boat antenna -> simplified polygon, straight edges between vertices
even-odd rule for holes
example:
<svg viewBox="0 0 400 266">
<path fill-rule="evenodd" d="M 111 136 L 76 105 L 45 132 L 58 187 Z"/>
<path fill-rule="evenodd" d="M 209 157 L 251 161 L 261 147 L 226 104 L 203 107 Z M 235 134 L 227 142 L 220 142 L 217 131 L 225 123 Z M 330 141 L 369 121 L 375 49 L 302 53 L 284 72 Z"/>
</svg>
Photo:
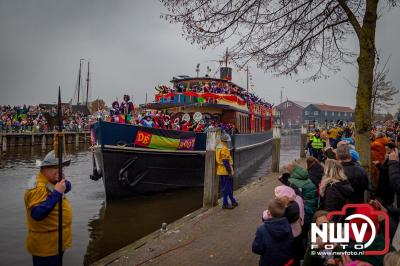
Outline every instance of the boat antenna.
<svg viewBox="0 0 400 266">
<path fill-rule="evenodd" d="M 229 66 L 228 65 L 228 48 L 226 48 L 225 61 L 225 67 Z"/>
<path fill-rule="evenodd" d="M 199 77 L 200 68 L 200 64 L 199 62 L 196 66 L 196 69 L 195 70 L 197 74 L 197 77 Z"/>
<path fill-rule="evenodd" d="M 247 76 L 246 83 L 247 93 L 249 93 L 249 68 L 247 64 L 246 70 L 247 74 L 246 78 Z"/>
</svg>

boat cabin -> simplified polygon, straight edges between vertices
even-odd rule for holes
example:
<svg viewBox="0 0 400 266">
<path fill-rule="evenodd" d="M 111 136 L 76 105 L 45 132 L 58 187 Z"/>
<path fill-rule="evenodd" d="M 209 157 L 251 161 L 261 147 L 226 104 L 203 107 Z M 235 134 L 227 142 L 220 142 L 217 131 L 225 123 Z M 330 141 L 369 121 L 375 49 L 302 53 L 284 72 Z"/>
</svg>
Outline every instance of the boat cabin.
<svg viewBox="0 0 400 266">
<path fill-rule="evenodd" d="M 155 96 L 154 102 L 143 105 L 142 108 L 168 111 L 174 114 L 171 120 L 174 121 L 177 117 L 181 121 L 189 118 L 195 120 L 200 118 L 204 121 L 212 121 L 218 124 L 220 123 L 233 125 L 236 133 L 244 134 L 268 131 L 272 126 L 272 107 L 269 103 L 265 102 L 234 83 L 228 78 L 195 77 L 179 76 L 171 79 L 172 87 L 164 86 L 155 87 L 158 93 Z"/>
</svg>

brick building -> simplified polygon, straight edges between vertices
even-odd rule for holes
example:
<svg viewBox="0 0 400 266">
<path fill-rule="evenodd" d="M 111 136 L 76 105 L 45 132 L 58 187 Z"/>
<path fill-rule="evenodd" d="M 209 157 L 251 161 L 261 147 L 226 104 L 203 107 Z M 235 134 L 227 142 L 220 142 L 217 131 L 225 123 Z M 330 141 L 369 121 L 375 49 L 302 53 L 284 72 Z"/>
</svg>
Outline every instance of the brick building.
<svg viewBox="0 0 400 266">
<path fill-rule="evenodd" d="M 354 111 L 352 108 L 340 106 L 335 106 L 323 104 L 310 104 L 304 108 L 303 112 L 304 124 L 312 124 L 315 122 L 316 125 L 323 125 L 327 123 L 335 122 L 339 120 L 347 122 L 354 122 Z"/>
<path fill-rule="evenodd" d="M 278 125 L 283 125 L 283 127 L 288 128 L 297 128 L 301 126 L 304 122 L 303 115 L 303 111 L 306 106 L 310 105 L 310 103 L 309 102 L 305 102 L 286 100 L 286 101 L 282 103 L 277 106 L 276 107 L 275 123 Z"/>
</svg>

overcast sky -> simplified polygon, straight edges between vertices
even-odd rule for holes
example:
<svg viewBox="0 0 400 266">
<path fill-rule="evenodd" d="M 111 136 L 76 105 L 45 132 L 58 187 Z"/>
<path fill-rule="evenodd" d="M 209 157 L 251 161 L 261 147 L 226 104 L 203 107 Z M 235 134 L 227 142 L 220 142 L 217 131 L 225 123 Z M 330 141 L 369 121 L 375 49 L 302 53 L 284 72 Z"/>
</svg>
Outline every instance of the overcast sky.
<svg viewBox="0 0 400 266">
<path fill-rule="evenodd" d="M 109 105 L 117 96 L 120 101 L 123 94 L 134 95 L 134 103 L 144 103 L 146 91 L 149 99 L 153 99 L 155 85 L 168 83 L 172 76 L 182 74 L 195 75 L 195 65 L 200 62 L 203 74 L 208 64 L 216 72 L 218 65 L 214 60 L 220 59 L 226 47 L 204 51 L 182 39 L 179 25 L 172 25 L 160 19 L 160 13 L 165 11 L 160 3 L 154 0 L 0 0 L 0 104 L 33 104 L 55 102 L 57 97 L 57 87 L 61 84 L 63 101 L 67 101 L 73 96 L 80 58 L 89 59 L 91 63 L 92 81 L 92 99 L 103 98 Z M 354 107 L 356 90 L 348 82 L 356 83 L 356 70 L 352 65 L 342 66 L 342 71 L 327 79 L 305 83 L 295 81 L 302 76 L 276 78 L 252 67 L 253 82 L 257 94 L 276 104 L 280 102 L 280 91 L 283 90 L 283 98 L 302 101 L 317 102 Z M 377 37 L 378 49 L 382 49 L 384 57 L 391 56 L 390 67 L 390 77 L 396 86 L 400 87 L 400 8 L 389 13 L 385 12 L 378 24 Z M 239 73 L 234 75 L 234 81 L 241 85 L 245 86 L 245 73 Z M 400 96 L 396 95 L 396 101 L 400 102 Z"/>
</svg>

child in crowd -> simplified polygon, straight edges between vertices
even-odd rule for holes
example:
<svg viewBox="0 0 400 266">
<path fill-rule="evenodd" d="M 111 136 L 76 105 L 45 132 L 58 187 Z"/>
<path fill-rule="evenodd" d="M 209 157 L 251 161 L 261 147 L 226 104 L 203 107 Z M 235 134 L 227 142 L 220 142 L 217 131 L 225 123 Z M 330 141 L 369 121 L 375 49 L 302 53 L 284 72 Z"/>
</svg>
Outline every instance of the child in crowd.
<svg viewBox="0 0 400 266">
<path fill-rule="evenodd" d="M 302 228 L 304 221 L 304 203 L 302 198 L 296 194 L 293 188 L 285 185 L 282 185 L 275 188 L 275 197 L 283 202 L 285 207 L 285 212 L 284 216 L 287 219 L 291 226 L 292 232 L 294 239 L 294 250 L 293 257 L 295 261 L 295 265 L 299 265 L 300 260 L 304 257 L 304 247 L 302 235 Z M 270 218 L 268 209 L 263 214 L 263 222 Z"/>
<path fill-rule="evenodd" d="M 261 256 L 259 262 L 259 266 L 266 266 L 270 265 L 273 266 L 290 265 L 293 261 L 292 257 L 293 253 L 293 242 L 294 240 L 291 227 L 286 217 L 284 217 L 286 209 L 284 202 L 280 199 L 275 199 L 270 201 L 268 208 L 268 219 L 264 221 L 263 225 L 258 227 L 255 238 L 252 244 L 252 251 Z"/>
</svg>

